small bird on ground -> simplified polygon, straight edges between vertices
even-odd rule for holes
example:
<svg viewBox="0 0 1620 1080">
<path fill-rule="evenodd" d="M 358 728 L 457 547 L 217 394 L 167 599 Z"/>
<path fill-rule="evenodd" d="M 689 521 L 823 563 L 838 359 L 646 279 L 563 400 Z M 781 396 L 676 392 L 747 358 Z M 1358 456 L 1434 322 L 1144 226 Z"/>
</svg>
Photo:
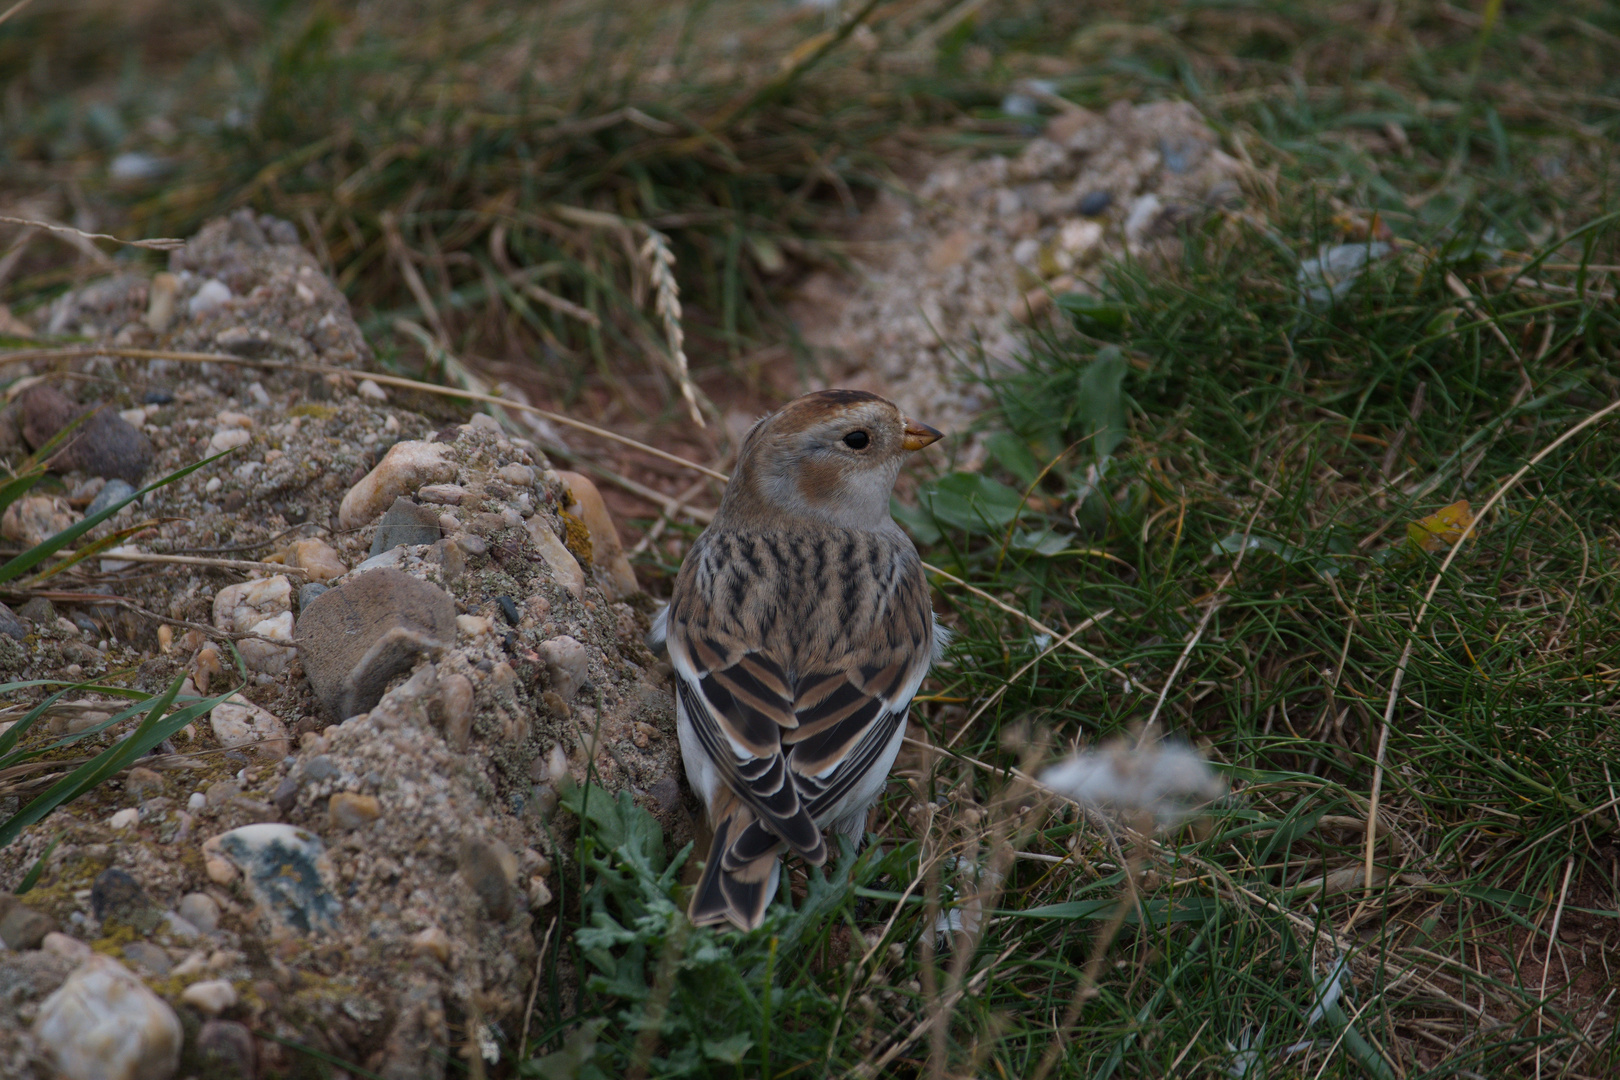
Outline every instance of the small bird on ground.
<svg viewBox="0 0 1620 1080">
<path fill-rule="evenodd" d="M 666 648 L 676 676 L 678 736 L 689 782 L 707 805 L 714 841 L 688 912 L 695 925 L 730 923 L 745 931 L 759 926 L 778 886 L 780 854 L 788 848 L 814 866 L 827 860 L 826 828 L 858 840 L 901 746 L 910 703 L 947 633 L 936 625 L 919 553 L 889 515 L 889 498 L 904 457 L 942 438 L 940 431 L 908 419 L 888 400 L 860 390 L 827 390 L 801 396 L 755 424 L 743 441 L 738 464 L 713 522 L 693 546 L 680 570 L 669 605 L 655 622 L 648 643 Z"/>
</svg>

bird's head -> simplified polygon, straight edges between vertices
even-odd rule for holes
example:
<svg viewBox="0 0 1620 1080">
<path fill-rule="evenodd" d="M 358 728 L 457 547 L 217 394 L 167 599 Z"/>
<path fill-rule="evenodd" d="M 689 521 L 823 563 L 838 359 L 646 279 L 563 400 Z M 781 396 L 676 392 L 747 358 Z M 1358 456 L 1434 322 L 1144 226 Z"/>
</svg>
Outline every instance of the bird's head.
<svg viewBox="0 0 1620 1080">
<path fill-rule="evenodd" d="M 848 528 L 873 529 L 889 521 L 889 499 L 904 457 L 940 439 L 943 433 L 906 417 L 894 403 L 865 391 L 833 389 L 802 395 L 756 423 L 744 439 L 736 471 L 721 506 L 721 513 L 736 520 L 769 521 L 776 518 L 803 519 Z"/>
</svg>

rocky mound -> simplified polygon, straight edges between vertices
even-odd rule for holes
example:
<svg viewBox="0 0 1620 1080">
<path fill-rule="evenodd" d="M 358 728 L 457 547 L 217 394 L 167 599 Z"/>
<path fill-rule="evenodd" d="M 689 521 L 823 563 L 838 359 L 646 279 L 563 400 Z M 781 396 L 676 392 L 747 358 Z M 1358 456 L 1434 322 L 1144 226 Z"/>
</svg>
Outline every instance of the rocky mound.
<svg viewBox="0 0 1620 1080">
<path fill-rule="evenodd" d="M 0 606 L 0 673 L 7 679 L 94 680 L 133 668 L 135 685 L 155 693 L 183 673 L 188 697 L 242 690 L 124 773 L 0 850 L 0 1075 L 23 1077 L 275 1076 L 305 1064 L 296 1042 L 393 1078 L 441 1076 L 451 1053 L 497 1053 L 516 1039 L 567 836 L 552 818 L 560 787 L 586 780 L 633 792 L 677 835 L 690 832 L 664 671 L 642 645 L 647 607 L 590 481 L 552 470 L 538 448 L 481 414 L 464 423 L 403 406 L 361 373 L 371 357 L 342 297 L 285 223 L 243 212 L 208 226 L 154 278 L 114 277 L 63 296 L 40 327 L 129 348 L 218 353 L 235 361 L 207 363 L 102 356 L 38 369 L 12 385 L 0 425 L 0 452 L 14 461 L 82 411 L 98 410 L 55 464 L 61 485 L 14 505 L 3 530 L 12 551 L 203 457 L 226 456 L 128 505 L 90 536 L 132 529 L 116 546 Z M 80 693 L 54 707 L 28 739 L 85 731 L 124 707 L 110 695 Z M 0 821 L 43 789 L 26 783 L 0 788 Z M 353 369 L 353 377 L 288 371 L 285 360 Z M 39 882 L 21 898 L 6 895 L 43 859 Z M 84 757 L 133 724 L 71 748 Z M 27 711 L 13 704 L 0 717 L 0 731 Z"/>
</svg>

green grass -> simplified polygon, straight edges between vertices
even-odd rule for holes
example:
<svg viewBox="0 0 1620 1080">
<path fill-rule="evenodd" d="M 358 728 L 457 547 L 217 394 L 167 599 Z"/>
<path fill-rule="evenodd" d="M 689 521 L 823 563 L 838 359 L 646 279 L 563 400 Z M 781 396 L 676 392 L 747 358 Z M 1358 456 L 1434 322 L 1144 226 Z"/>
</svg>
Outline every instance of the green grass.
<svg viewBox="0 0 1620 1080">
<path fill-rule="evenodd" d="M 448 26 L 424 6 L 386 6 L 390 22 L 262 4 L 245 24 L 143 54 L 143 64 L 193 57 L 188 86 L 232 88 L 246 129 L 172 109 L 188 183 L 121 199 L 135 223 L 164 235 L 241 200 L 308 222 L 371 330 L 429 317 L 400 270 L 414 261 L 454 350 L 487 358 L 543 356 L 561 394 L 598 385 L 653 413 L 676 400 L 645 362 L 662 340 L 618 227 L 560 227 L 556 203 L 609 212 L 672 234 L 699 374 L 717 372 L 774 332 L 772 251 L 824 258 L 826 214 L 885 180 L 884 137 L 903 123 L 925 144 L 1016 150 L 1019 128 L 996 110 L 1001 91 L 1037 74 L 1083 105 L 1170 96 L 1193 99 L 1255 173 L 1245 212 L 1191 223 L 1168 263 L 1117 266 L 1060 324 L 1032 334 L 1023 364 L 987 377 L 999 406 L 984 422 L 985 467 L 933 479 L 906 516 L 930 560 L 1061 633 L 1096 660 L 1049 642 L 1026 621 L 942 581 L 938 604 L 959 638 L 914 715 L 914 736 L 946 751 L 906 756 L 879 815 L 882 842 L 794 883 L 792 902 L 752 936 L 691 929 L 682 919 L 681 859 L 633 808 L 575 794 L 586 827 L 562 888 L 527 1047 L 508 1031 L 506 1071 L 538 1076 L 928 1076 L 1061 1077 L 1225 1076 L 1248 1048 L 1254 1077 L 1604 1077 L 1619 1067 L 1611 968 L 1618 926 L 1615 686 L 1620 670 L 1615 419 L 1600 420 L 1545 457 L 1495 503 L 1451 561 L 1407 543 L 1409 526 L 1462 499 L 1478 512 L 1543 448 L 1620 396 L 1614 146 L 1620 133 L 1620 17 L 1598 0 L 1508 4 L 992 4 L 940 33 L 921 64 L 882 62 L 951 4 L 879 8 L 874 52 L 840 51 L 786 95 L 757 97 L 781 52 L 812 26 L 768 23 L 765 6 L 637 6 L 621 17 L 585 4 L 507 15 L 478 7 Z M 1010 780 L 1080 746 L 1136 734 L 1148 716 L 1219 763 L 1234 791 L 1197 824 L 1134 840 Z M 7 151 L 13 164 L 92 175 L 150 116 L 151 97 L 87 22 L 39 50 Z M 1396 245 L 1331 304 L 1301 301 L 1299 263 L 1373 230 Z M 689 15 L 691 50 L 679 79 L 615 60 Z M 120 127 L 60 90 L 67 64 L 114 84 Z M 523 274 L 601 316 L 602 328 L 520 302 Z M 582 135 L 568 125 L 632 104 L 676 133 L 625 120 Z M 977 895 L 988 916 L 936 943 L 936 918 Z M 59 265 L 33 262 L 17 291 L 41 299 L 67 282 Z M 525 80 L 483 65 L 515 55 L 545 59 L 552 75 Z M 1349 959 L 1344 997 L 1307 1024 L 1342 951 Z M 1372 890 L 1360 884 L 1375 773 L 1380 776 Z M 718 25 L 744 17 L 742 62 L 726 68 Z M 12 56 L 36 11 L 0 31 Z M 407 255 L 390 254 L 384 214 L 392 214 Z M 499 224 L 517 280 L 490 249 Z"/>
<path fill-rule="evenodd" d="M 988 466 L 928 482 L 906 518 L 932 560 L 1063 633 L 1098 615 L 1074 640 L 1104 665 L 1058 649 L 1020 620 L 942 582 L 939 595 L 960 636 L 917 718 L 921 738 L 952 752 L 905 761 L 885 807 L 885 845 L 834 871 L 854 876 L 839 906 L 816 878 L 799 902 L 822 921 L 807 934 L 798 912 L 732 945 L 722 976 L 656 956 L 714 955 L 715 937 L 666 928 L 628 935 L 648 957 L 634 986 L 663 987 L 660 1041 L 633 1034 L 644 1007 L 603 978 L 589 983 L 577 1016 L 611 1017 L 594 1046 L 605 1076 L 649 1057 L 648 1075 L 847 1075 L 1032 1077 L 1050 1052 L 1057 1076 L 1231 1075 L 1239 1048 L 1257 1048 L 1249 1076 L 1607 1076 L 1620 1060 L 1610 1006 L 1620 891 L 1614 882 L 1616 726 L 1612 693 L 1619 667 L 1614 420 L 1597 422 L 1535 465 L 1480 521 L 1424 605 L 1447 551 L 1414 547 L 1408 526 L 1461 499 L 1480 510 L 1528 460 L 1620 392 L 1614 270 L 1620 259 L 1608 149 L 1617 131 L 1613 13 L 1538 6 L 1509 9 L 1490 35 L 1451 9 L 1427 8 L 1358 43 L 1360 7 L 1157 8 L 1078 35 L 1081 56 L 1096 40 L 1131 41 L 1063 87 L 1096 106 L 1127 85 L 1199 99 L 1262 172 L 1252 214 L 1192 226 L 1170 265 L 1118 265 L 1064 325 L 1034 337 L 1019 371 L 985 373 L 1000 409 L 984 423 Z M 1134 732 L 1156 710 L 1160 727 L 1204 747 L 1235 789 L 1202 823 L 1124 848 L 1068 807 L 1042 807 L 1002 770 Z M 1319 248 L 1363 237 L 1375 214 L 1397 246 L 1330 305 L 1303 303 L 1296 272 Z M 979 931 L 930 949 L 939 898 L 975 892 L 997 913 Z M 1385 704 L 1410 645 L 1383 755 L 1372 890 L 1360 883 Z M 1008 14 L 965 38 L 1015 73 L 1024 26 Z M 1341 950 L 1350 958 L 1344 998 L 1307 1024 Z M 720 1031 L 749 1044 L 734 1072 L 703 1046 Z M 1053 1038 L 1091 967 L 1097 977 L 1060 1052 Z M 1251 53 L 1268 32 L 1286 39 L 1271 55 L 1247 58 L 1230 51 L 1246 19 Z M 764 1050 L 768 991 L 794 1004 Z M 1569 64 L 1542 65 L 1524 40 L 1568 47 Z M 1399 124 L 1407 152 L 1369 153 L 1388 131 Z M 627 913 L 597 884 L 594 909 Z"/>
</svg>

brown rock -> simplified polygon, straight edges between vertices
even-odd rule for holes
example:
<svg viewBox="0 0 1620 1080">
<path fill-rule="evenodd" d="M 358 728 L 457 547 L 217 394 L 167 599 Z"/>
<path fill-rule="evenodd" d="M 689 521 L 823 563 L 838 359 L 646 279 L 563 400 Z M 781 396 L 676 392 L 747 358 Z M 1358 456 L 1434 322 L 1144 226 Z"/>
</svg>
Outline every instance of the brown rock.
<svg viewBox="0 0 1620 1080">
<path fill-rule="evenodd" d="M 51 468 L 60 472 L 80 471 L 93 476 L 122 479 L 133 485 L 138 484 L 150 463 L 153 451 L 149 440 L 110 406 L 102 405 L 70 434 L 66 445 L 51 458 Z M 83 411 L 61 391 L 47 384 L 37 384 L 18 397 L 23 413 L 23 436 L 36 451 Z"/>
<path fill-rule="evenodd" d="M 346 831 L 355 829 L 374 821 L 381 816 L 381 805 L 375 797 L 351 792 L 338 792 L 329 799 L 328 810 L 329 820 L 333 827 Z"/>
<path fill-rule="evenodd" d="M 391 447 L 377 466 L 364 476 L 343 498 L 339 511 L 339 525 L 346 530 L 358 528 L 376 519 L 400 496 L 414 494 L 422 485 L 455 481 L 457 468 L 449 458 L 449 448 L 441 444 L 404 440 Z"/>
<path fill-rule="evenodd" d="M 21 951 L 39 949 L 46 935 L 58 929 L 55 921 L 49 916 L 34 909 L 8 893 L 0 893 L 0 939 L 10 950 Z"/>
<path fill-rule="evenodd" d="M 591 480 L 575 472 L 562 471 L 558 473 L 573 500 L 567 509 L 582 521 L 590 534 L 593 566 L 600 571 L 604 591 L 612 601 L 622 600 L 640 591 L 639 584 L 600 492 Z"/>
<path fill-rule="evenodd" d="M 301 614 L 298 624 L 298 654 L 315 695 L 328 716 L 338 722 L 371 709 L 381 697 L 391 679 L 410 670 L 420 656 L 435 655 L 456 641 L 455 601 L 441 589 L 390 567 L 367 572 L 318 596 Z"/>
</svg>

